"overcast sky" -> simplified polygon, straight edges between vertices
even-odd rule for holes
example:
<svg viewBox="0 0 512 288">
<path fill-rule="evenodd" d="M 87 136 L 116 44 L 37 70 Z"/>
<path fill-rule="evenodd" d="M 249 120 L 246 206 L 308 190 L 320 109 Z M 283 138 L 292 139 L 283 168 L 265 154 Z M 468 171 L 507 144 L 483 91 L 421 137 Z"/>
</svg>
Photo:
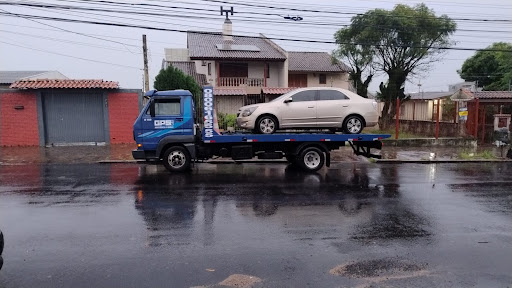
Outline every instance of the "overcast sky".
<svg viewBox="0 0 512 288">
<path fill-rule="evenodd" d="M 9 3 L 73 5 L 77 7 L 118 11 L 127 10 L 148 13 L 160 13 L 166 16 L 105 12 L 86 10 L 67 10 L 52 8 L 0 5 L 1 13 L 9 12 L 18 14 L 82 20 L 107 23 L 118 23 L 180 30 L 221 31 L 224 17 L 219 15 L 220 6 L 234 6 L 235 15 L 230 17 L 233 23 L 233 33 L 237 35 L 256 35 L 261 32 L 268 37 L 333 41 L 333 34 L 344 25 L 349 24 L 352 13 L 363 13 L 370 9 L 380 8 L 391 9 L 398 3 L 413 5 L 419 1 L 364 0 L 354 1 L 329 1 L 321 0 L 283 1 L 238 1 L 243 4 L 227 4 L 233 0 L 219 1 L 189 0 L 175 1 L 128 1 L 108 0 L 117 2 L 140 3 L 173 7 L 187 7 L 192 9 L 182 9 L 151 6 L 121 7 L 111 3 L 95 3 L 91 0 L 20 0 Z M 61 22 L 47 20 L 27 19 L 23 16 L 13 17 L 3 14 L 0 23 L 0 58 L 1 70 L 57 70 L 70 78 L 81 79 L 99 79 L 119 81 L 122 88 L 143 88 L 143 77 L 142 34 L 146 34 L 148 38 L 150 82 L 152 83 L 161 66 L 165 48 L 186 48 L 186 33 L 158 31 L 144 29 Z M 458 43 L 453 47 L 482 49 L 497 41 L 512 42 L 512 1 L 483 1 L 469 0 L 445 1 L 423 1 L 430 8 L 438 15 L 445 14 L 453 18 L 476 19 L 503 19 L 509 22 L 456 21 L 459 29 L 452 38 Z M 448 85 L 462 81 L 456 72 L 467 58 L 473 55 L 474 51 L 449 50 L 441 61 L 434 65 L 431 70 L 418 77 L 409 79 L 405 91 L 416 92 L 420 82 L 422 91 L 447 91 Z M 330 52 L 337 47 L 332 44 L 280 41 L 274 41 L 289 51 L 321 51 Z M 377 91 L 380 81 L 386 81 L 385 76 L 375 78 L 370 87 L 370 91 Z M 282 16 L 301 16 L 305 20 L 298 22 L 283 20 Z M 317 10 L 321 12 L 283 10 L 284 7 L 302 10 Z M 253 7 L 246 4 L 269 6 L 276 8 Z M 322 13 L 323 11 L 341 12 L 337 13 Z"/>
</svg>

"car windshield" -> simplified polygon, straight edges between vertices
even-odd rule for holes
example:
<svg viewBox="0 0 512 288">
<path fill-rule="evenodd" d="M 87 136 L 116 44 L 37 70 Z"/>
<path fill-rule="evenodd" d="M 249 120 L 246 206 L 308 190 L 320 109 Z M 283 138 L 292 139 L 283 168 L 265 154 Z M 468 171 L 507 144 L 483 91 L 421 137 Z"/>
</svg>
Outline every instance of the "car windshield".
<svg viewBox="0 0 512 288">
<path fill-rule="evenodd" d="M 291 95 L 295 94 L 296 92 L 296 90 L 293 90 L 280 96 L 268 102 L 277 102 L 282 100 L 286 98 Z"/>
</svg>

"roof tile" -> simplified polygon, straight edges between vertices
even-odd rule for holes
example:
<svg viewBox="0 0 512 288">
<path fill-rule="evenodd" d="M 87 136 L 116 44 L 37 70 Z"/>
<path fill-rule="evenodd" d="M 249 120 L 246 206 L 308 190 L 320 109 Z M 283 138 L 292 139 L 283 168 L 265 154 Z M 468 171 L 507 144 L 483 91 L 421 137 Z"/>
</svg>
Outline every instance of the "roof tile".
<svg viewBox="0 0 512 288">
<path fill-rule="evenodd" d="M 36 80 L 20 80 L 13 83 L 9 88 L 24 89 L 34 89 L 57 88 L 61 89 L 66 88 L 80 89 L 85 88 L 89 89 L 93 88 L 110 89 L 119 89 L 119 84 L 115 81 L 106 81 L 99 79 L 40 79 Z"/>
<path fill-rule="evenodd" d="M 271 95 L 275 95 L 284 94 L 299 88 L 291 87 L 287 88 L 279 87 L 263 87 L 262 90 L 263 94 Z"/>
<path fill-rule="evenodd" d="M 345 64 L 343 62 L 333 63 L 333 58 L 329 53 L 323 52 L 288 52 L 289 64 L 288 71 L 305 72 L 347 72 L 351 69 Z"/>
<path fill-rule="evenodd" d="M 222 88 L 214 87 L 214 95 L 219 96 L 232 96 L 243 95 L 243 96 L 247 95 L 247 92 L 245 88 Z"/>
<path fill-rule="evenodd" d="M 481 91 L 477 92 L 473 92 L 474 97 L 478 99 L 512 99 L 512 91 Z"/>
<path fill-rule="evenodd" d="M 223 59 L 227 58 L 232 59 L 273 60 L 278 61 L 282 61 L 286 60 L 286 56 L 268 42 L 263 37 L 247 37 L 233 36 L 233 45 L 246 45 L 259 47 L 260 51 L 255 51 L 233 50 L 229 51 L 217 49 L 216 44 L 223 44 L 223 35 L 220 33 L 189 31 L 187 37 L 187 44 L 189 51 L 189 55 L 190 59 Z"/>
</svg>

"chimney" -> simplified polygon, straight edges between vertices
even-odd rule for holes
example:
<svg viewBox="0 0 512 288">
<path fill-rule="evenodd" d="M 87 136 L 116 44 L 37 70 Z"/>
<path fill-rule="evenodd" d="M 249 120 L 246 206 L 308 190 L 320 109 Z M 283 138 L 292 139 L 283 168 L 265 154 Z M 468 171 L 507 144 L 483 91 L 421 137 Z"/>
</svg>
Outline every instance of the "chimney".
<svg viewBox="0 0 512 288">
<path fill-rule="evenodd" d="M 232 32 L 232 22 L 229 20 L 231 19 L 225 19 L 223 26 L 223 30 L 222 35 L 223 33 L 223 38 L 224 42 L 231 42 L 233 41 Z"/>
<path fill-rule="evenodd" d="M 223 39 L 223 46 L 224 48 L 228 47 L 229 50 L 233 41 L 232 32 L 232 23 L 229 18 L 229 14 L 233 15 L 233 7 L 230 7 L 230 10 L 224 9 L 221 5 L 220 10 L 222 16 L 225 13 L 226 18 L 223 25 L 223 33 L 222 31 Z"/>
</svg>

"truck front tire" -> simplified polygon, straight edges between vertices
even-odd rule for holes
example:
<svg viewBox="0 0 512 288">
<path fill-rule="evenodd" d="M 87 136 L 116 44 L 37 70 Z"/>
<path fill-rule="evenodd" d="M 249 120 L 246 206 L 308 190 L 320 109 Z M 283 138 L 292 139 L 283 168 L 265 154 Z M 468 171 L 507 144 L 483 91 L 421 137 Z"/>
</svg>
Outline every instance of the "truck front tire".
<svg viewBox="0 0 512 288">
<path fill-rule="evenodd" d="M 183 172 L 189 170 L 191 165 L 191 158 L 187 150 L 180 146 L 175 146 L 168 148 L 165 152 L 163 156 L 163 163 L 166 169 L 171 172 Z"/>
<path fill-rule="evenodd" d="M 299 155 L 297 161 L 301 168 L 306 171 L 313 172 L 318 170 L 322 168 L 325 162 L 325 157 L 323 151 L 316 147 L 309 147 L 302 150 Z"/>
</svg>

